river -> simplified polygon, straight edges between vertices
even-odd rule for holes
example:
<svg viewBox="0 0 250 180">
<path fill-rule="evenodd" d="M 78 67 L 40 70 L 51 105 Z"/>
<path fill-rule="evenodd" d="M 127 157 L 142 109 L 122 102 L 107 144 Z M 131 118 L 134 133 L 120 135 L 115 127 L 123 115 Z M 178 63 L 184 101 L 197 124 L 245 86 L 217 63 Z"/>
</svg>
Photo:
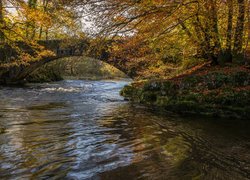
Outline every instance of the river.
<svg viewBox="0 0 250 180">
<path fill-rule="evenodd" d="M 218 179 L 250 179 L 250 122 L 229 120 L 182 117 L 169 113 L 164 112 L 148 107 L 129 103 L 119 96 L 119 91 L 129 81 L 92 81 L 69 80 L 54 83 L 36 84 L 30 84 L 24 87 L 0 87 L 0 179 L 112 179 L 116 180 L 121 179 L 205 179 L 211 180 Z"/>
</svg>

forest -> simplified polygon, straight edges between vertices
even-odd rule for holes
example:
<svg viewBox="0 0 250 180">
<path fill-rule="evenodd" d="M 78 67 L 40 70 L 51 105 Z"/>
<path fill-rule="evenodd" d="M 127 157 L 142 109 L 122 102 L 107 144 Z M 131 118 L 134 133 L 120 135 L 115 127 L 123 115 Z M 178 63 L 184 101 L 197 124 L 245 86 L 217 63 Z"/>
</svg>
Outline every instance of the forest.
<svg viewBox="0 0 250 180">
<path fill-rule="evenodd" d="M 130 179 L 217 180 L 229 179 L 234 180 L 250 180 L 250 23 L 250 0 L 0 0 L 0 180 L 21 179 L 75 179 L 126 180 Z"/>
<path fill-rule="evenodd" d="M 245 113 L 249 112 L 249 102 L 240 99 L 249 99 L 249 69 L 250 47 L 249 43 L 250 31 L 250 2 L 246 0 L 176 0 L 172 1 L 160 0 L 97 0 L 74 0 L 70 1 L 56 0 L 52 1 L 44 0 L 0 0 L 0 84 L 22 84 L 39 67 L 53 60 L 63 56 L 83 55 L 92 57 L 108 63 L 121 70 L 127 75 L 135 80 L 127 92 L 125 87 L 121 94 L 131 100 L 168 107 L 174 103 L 174 108 L 180 102 L 188 111 L 195 109 L 200 112 L 197 107 L 193 107 L 193 103 L 212 106 L 236 106 L 247 105 L 246 109 L 241 110 Z M 169 95 L 163 90 L 163 94 L 157 91 L 151 90 L 144 92 L 143 88 L 155 83 L 159 85 L 158 90 L 168 85 L 169 81 L 174 84 L 173 93 Z M 240 111 L 235 111 L 232 116 L 238 116 Z M 187 87 L 184 93 L 182 86 Z M 222 114 L 216 111 L 211 114 Z M 210 96 L 214 98 L 206 100 Z M 193 90 L 192 86 L 198 87 Z M 176 99 L 175 94 L 179 92 Z M 238 94 L 233 94 L 237 90 Z M 184 112 L 182 107 L 180 112 Z"/>
<path fill-rule="evenodd" d="M 244 73 L 249 73 L 249 63 L 250 49 L 249 45 L 250 25 L 249 1 L 245 0 L 178 0 L 174 1 L 154 0 L 137 1 L 131 0 L 79 0 L 67 1 L 57 0 L 53 1 L 43 0 L 0 0 L 0 53 L 1 57 L 0 74 L 2 84 L 23 82 L 40 64 L 46 63 L 48 58 L 59 56 L 57 52 L 72 47 L 68 52 L 81 41 L 85 42 L 85 54 L 98 59 L 105 56 L 105 61 L 123 71 L 129 76 L 137 80 L 154 80 L 175 78 L 182 75 L 195 73 L 195 71 L 211 71 L 215 68 L 223 73 L 237 71 L 243 69 Z M 56 46 L 57 50 L 44 46 L 42 42 L 62 43 Z M 248 89 L 247 81 L 244 88 Z"/>
<path fill-rule="evenodd" d="M 152 75 L 165 76 L 175 71 L 209 61 L 215 65 L 229 63 L 244 64 L 249 58 L 249 48 L 248 44 L 250 27 L 249 22 L 249 1 L 245 0 L 178 0 L 174 1 L 154 0 L 137 1 L 131 0 L 127 0 L 123 1 L 119 0 L 74 0 L 70 1 L 64 0 L 56 0 L 52 1 L 44 0 L 0 0 L 0 22 L 1 64 L 22 63 L 27 63 L 42 56 L 50 55 L 52 52 L 47 51 L 37 43 L 40 40 L 71 39 L 78 39 L 87 38 L 94 46 L 106 40 L 115 39 L 108 47 L 111 56 L 117 59 L 126 59 L 131 68 L 138 70 L 138 75 L 146 77 Z M 25 53 L 21 46 L 21 42 L 33 48 L 37 52 L 32 55 Z M 17 55 L 13 57 L 4 49 L 14 49 Z"/>
</svg>

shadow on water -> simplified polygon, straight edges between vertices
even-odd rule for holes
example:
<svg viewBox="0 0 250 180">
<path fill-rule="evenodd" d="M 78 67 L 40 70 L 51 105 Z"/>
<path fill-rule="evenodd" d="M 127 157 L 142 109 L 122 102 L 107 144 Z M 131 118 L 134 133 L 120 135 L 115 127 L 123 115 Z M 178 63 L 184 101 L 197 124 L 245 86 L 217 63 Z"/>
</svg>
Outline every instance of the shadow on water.
<svg viewBox="0 0 250 180">
<path fill-rule="evenodd" d="M 146 178 L 164 179 L 168 176 L 168 179 L 190 179 L 194 178 L 203 179 L 248 179 L 250 175 L 250 164 L 249 149 L 250 145 L 249 138 L 250 132 L 248 131 L 250 124 L 246 122 L 240 122 L 235 126 L 236 121 L 222 120 L 202 119 L 186 119 L 172 116 L 168 117 L 162 114 L 157 114 L 144 108 L 130 107 L 124 108 L 111 116 L 110 124 L 106 125 L 109 127 L 123 127 L 120 129 L 134 129 L 129 133 L 121 134 L 120 140 L 124 137 L 126 143 L 133 144 L 132 148 L 135 156 L 131 165 L 113 170 L 112 172 L 102 173 L 103 179 L 109 179 L 109 177 L 119 177 L 119 179 L 124 179 L 129 176 L 133 179 L 133 177 Z M 128 115 L 122 120 L 116 121 L 118 117 L 127 113 Z"/>
<path fill-rule="evenodd" d="M 250 179 L 250 141 L 249 122 L 213 119 L 184 118 L 156 111 L 142 106 L 134 105 L 124 101 L 119 95 L 119 91 L 126 82 L 96 81 L 64 81 L 58 83 L 35 85 L 26 88 L 10 89 L 1 88 L 0 117 L 0 179 L 29 178 L 38 179 L 59 179 L 63 178 L 70 179 L 180 179 Z"/>
</svg>

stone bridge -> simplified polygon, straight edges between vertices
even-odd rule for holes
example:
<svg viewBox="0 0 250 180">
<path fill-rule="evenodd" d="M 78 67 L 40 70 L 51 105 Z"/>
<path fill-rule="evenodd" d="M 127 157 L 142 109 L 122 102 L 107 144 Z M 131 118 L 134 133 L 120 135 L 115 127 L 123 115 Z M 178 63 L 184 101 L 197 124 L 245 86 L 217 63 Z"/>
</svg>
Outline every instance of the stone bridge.
<svg viewBox="0 0 250 180">
<path fill-rule="evenodd" d="M 129 70 L 126 66 L 126 61 L 120 60 L 114 58 L 110 58 L 110 55 L 107 49 L 108 42 L 100 47 L 102 47 L 98 52 L 95 50 L 90 48 L 90 43 L 86 40 L 49 40 L 47 41 L 38 41 L 38 44 L 42 46 L 47 50 L 53 52 L 53 55 L 47 56 L 35 61 L 33 61 L 26 65 L 13 66 L 8 68 L 0 66 L 0 84 L 16 84 L 24 82 L 26 77 L 38 68 L 50 62 L 61 58 L 79 56 L 86 56 L 98 59 L 111 65 L 115 67 L 123 72 L 132 78 L 132 75 Z M 21 43 L 18 45 L 22 47 L 23 51 L 31 55 L 34 55 L 34 50 L 28 46 Z M 8 48 L 4 51 L 8 52 L 8 56 L 16 56 L 15 52 L 9 51 Z"/>
</svg>

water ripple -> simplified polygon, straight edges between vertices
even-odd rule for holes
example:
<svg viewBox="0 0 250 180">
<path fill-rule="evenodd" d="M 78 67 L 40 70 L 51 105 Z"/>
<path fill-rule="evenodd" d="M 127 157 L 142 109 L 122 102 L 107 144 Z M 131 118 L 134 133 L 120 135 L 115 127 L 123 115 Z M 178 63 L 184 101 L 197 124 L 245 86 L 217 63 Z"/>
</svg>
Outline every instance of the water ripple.
<svg viewBox="0 0 250 180">
<path fill-rule="evenodd" d="M 128 82 L 102 81 L 64 81 L 48 84 L 33 84 L 26 87 L 14 88 L 0 88 L 0 179 L 126 179 L 238 179 L 250 179 L 250 155 L 249 151 L 250 123 L 246 122 L 235 122 L 227 120 L 205 119 L 183 118 L 170 114 L 164 114 L 143 106 L 133 105 L 124 101 L 119 95 L 119 90 Z"/>
</svg>

